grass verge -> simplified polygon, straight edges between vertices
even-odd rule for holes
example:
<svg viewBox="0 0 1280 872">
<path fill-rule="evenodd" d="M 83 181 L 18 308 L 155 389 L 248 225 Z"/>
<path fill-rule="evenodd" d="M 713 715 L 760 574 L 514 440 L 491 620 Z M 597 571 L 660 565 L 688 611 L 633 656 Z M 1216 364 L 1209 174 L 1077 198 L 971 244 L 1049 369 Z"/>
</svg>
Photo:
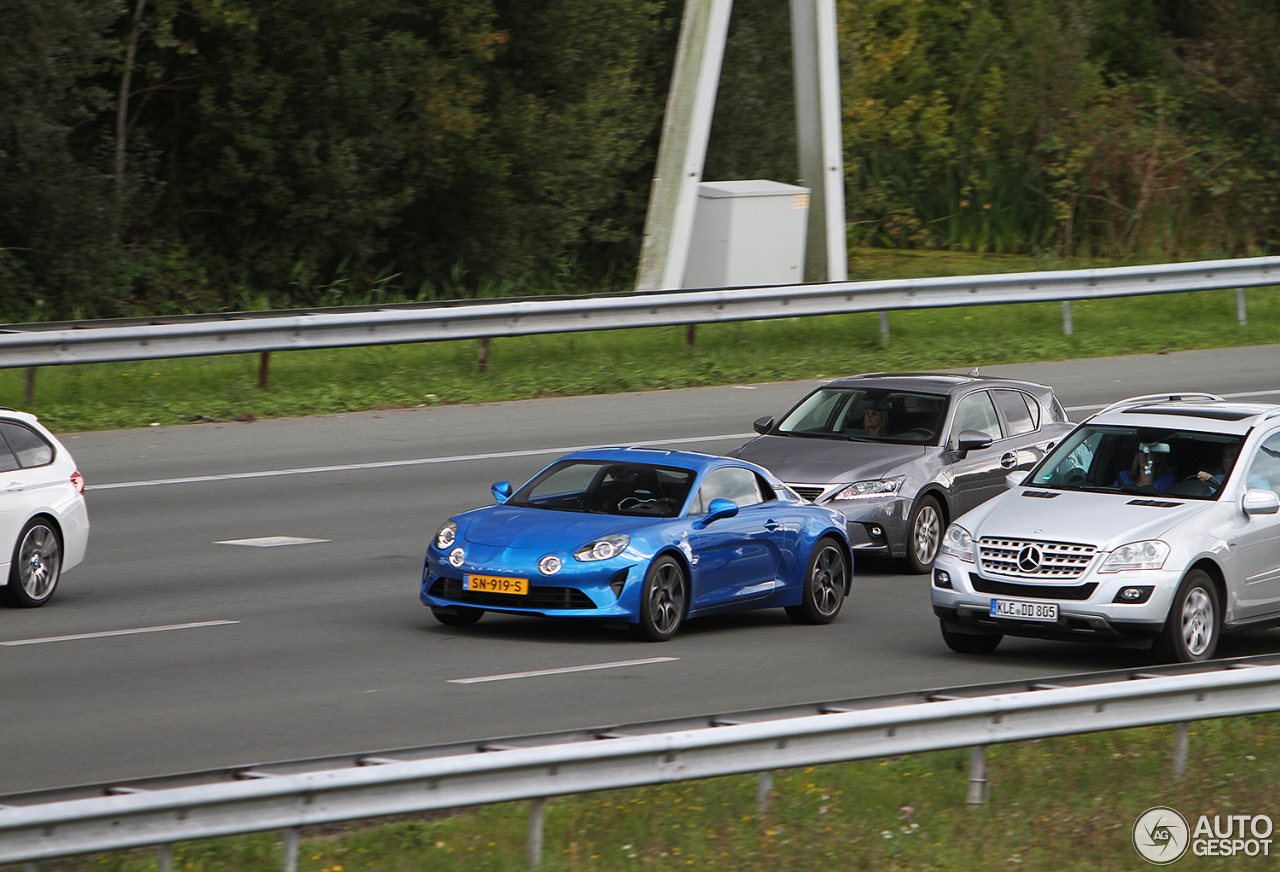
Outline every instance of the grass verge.
<svg viewBox="0 0 1280 872">
<path fill-rule="evenodd" d="M 1199 815 L 1280 815 L 1273 787 L 1280 744 L 1280 714 L 1193 723 L 1187 776 L 1177 781 L 1171 776 L 1172 727 L 1135 729 L 989 747 L 991 798 L 985 806 L 966 806 L 967 749 L 778 772 L 770 811 L 756 814 L 756 777 L 743 776 L 562 798 L 547 802 L 543 871 L 552 872 L 701 869 L 747 872 L 783 870 L 1130 870 L 1146 867 L 1131 843 L 1133 823 L 1146 808 L 1164 805 L 1179 810 L 1194 830 Z M 470 810 L 444 817 L 355 826 L 333 833 L 303 834 L 299 866 L 301 872 L 525 870 L 527 804 L 513 803 Z M 174 868 L 199 872 L 277 870 L 281 849 L 273 834 L 184 843 L 175 847 Z M 132 872 L 154 869 L 153 852 L 125 852 L 69 863 L 70 868 Z M 1208 858 L 1188 854 L 1177 865 L 1189 869 L 1266 868 L 1272 857 Z"/>
</svg>

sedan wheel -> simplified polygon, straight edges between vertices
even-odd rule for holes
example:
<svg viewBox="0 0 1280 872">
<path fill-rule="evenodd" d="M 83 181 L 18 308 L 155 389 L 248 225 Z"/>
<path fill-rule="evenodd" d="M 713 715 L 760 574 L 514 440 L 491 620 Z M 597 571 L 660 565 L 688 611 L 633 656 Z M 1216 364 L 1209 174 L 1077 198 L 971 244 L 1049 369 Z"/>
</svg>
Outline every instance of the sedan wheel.
<svg viewBox="0 0 1280 872">
<path fill-rule="evenodd" d="M 937 555 L 943 531 L 942 513 L 936 498 L 932 496 L 924 496 L 915 506 L 909 519 L 907 550 L 905 569 L 912 574 L 925 574 L 930 572 Z"/>
<path fill-rule="evenodd" d="M 41 606 L 51 598 L 59 580 L 62 560 L 61 554 L 62 548 L 58 534 L 46 521 L 36 520 L 29 523 L 19 538 L 13 557 L 7 590 L 10 601 L 17 606 L 29 608 Z"/>
<path fill-rule="evenodd" d="M 844 552 L 833 538 L 822 538 L 812 551 L 804 580 L 801 605 L 788 607 L 784 610 L 793 621 L 804 624 L 829 624 L 838 614 L 844 601 L 848 575 L 847 560 Z"/>
<path fill-rule="evenodd" d="M 641 638 L 651 641 L 665 641 L 674 635 L 682 623 L 689 602 L 688 584 L 683 567 L 673 558 L 666 556 L 656 559 L 646 575 L 641 597 L 638 631 Z"/>
</svg>

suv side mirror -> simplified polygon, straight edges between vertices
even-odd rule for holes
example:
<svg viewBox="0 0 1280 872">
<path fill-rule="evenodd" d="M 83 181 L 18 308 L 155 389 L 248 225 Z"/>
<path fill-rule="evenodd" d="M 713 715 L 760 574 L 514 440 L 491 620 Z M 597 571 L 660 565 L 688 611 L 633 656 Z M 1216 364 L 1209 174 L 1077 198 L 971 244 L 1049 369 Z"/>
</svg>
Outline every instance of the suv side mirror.
<svg viewBox="0 0 1280 872">
<path fill-rule="evenodd" d="M 771 416 L 766 416 L 758 419 L 753 422 L 753 428 L 757 433 L 766 434 L 774 427 L 775 419 Z"/>
<path fill-rule="evenodd" d="M 974 430 L 964 430 L 959 433 L 957 447 L 959 452 L 964 453 L 971 450 L 982 449 L 988 447 L 992 444 L 993 440 L 989 435 L 983 432 Z"/>
<path fill-rule="evenodd" d="M 1254 515 L 1275 514 L 1280 512 L 1280 497 L 1273 491 L 1254 488 L 1247 491 L 1242 499 L 1242 508 L 1245 514 L 1250 516 Z"/>
<path fill-rule="evenodd" d="M 504 503 L 511 495 L 512 491 L 510 483 L 506 481 L 495 482 L 491 487 L 491 492 L 498 503 Z"/>
<path fill-rule="evenodd" d="M 718 498 L 711 501 L 707 513 L 698 523 L 698 527 L 704 527 L 716 521 L 736 516 L 739 511 L 738 505 L 729 499 Z"/>
</svg>

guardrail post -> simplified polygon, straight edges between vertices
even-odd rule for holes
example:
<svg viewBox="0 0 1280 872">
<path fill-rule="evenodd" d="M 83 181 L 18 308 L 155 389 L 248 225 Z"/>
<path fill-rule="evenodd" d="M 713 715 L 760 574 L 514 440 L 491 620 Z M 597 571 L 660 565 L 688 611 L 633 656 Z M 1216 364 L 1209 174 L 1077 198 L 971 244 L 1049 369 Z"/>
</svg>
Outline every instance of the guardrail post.
<svg viewBox="0 0 1280 872">
<path fill-rule="evenodd" d="M 774 783 L 773 775 L 772 771 L 759 772 L 757 795 L 757 814 L 761 816 L 765 815 L 769 810 Z"/>
<path fill-rule="evenodd" d="M 879 328 L 881 339 L 881 343 L 887 345 L 890 338 L 890 329 L 888 315 L 887 311 L 882 311 L 878 313 L 879 315 Z"/>
<path fill-rule="evenodd" d="M 1173 756 L 1173 772 L 1175 779 L 1180 779 L 1185 775 L 1189 752 L 1189 723 L 1181 722 L 1175 725 Z"/>
<path fill-rule="evenodd" d="M 26 367 L 26 373 L 24 395 L 24 406 L 29 407 L 33 404 L 35 383 L 37 367 Z"/>
<path fill-rule="evenodd" d="M 38 872 L 38 864 L 34 862 L 28 862 L 23 865 L 23 872 Z"/>
<path fill-rule="evenodd" d="M 967 804 L 974 805 L 984 804 L 987 798 L 988 790 L 988 772 L 986 760 L 986 746 L 975 746 L 970 749 L 970 763 L 968 784 Z"/>
<path fill-rule="evenodd" d="M 260 389 L 265 389 L 268 387 L 269 373 L 269 352 L 263 350 L 260 354 L 259 372 L 258 385 Z"/>
<path fill-rule="evenodd" d="M 158 872 L 172 872 L 173 868 L 173 851 L 172 844 L 166 843 L 157 847 L 157 866 Z"/>
<path fill-rule="evenodd" d="M 480 339 L 480 344 L 478 358 L 478 368 L 480 373 L 486 373 L 488 368 L 489 358 L 489 337 L 484 337 Z"/>
<path fill-rule="evenodd" d="M 527 845 L 527 863 L 529 868 L 536 868 L 540 865 L 542 857 L 544 834 L 544 798 L 532 798 L 529 804 L 528 838 Z"/>
<path fill-rule="evenodd" d="M 1063 334 L 1069 336 L 1073 334 L 1072 313 L 1070 300 L 1066 300 L 1062 302 L 1062 310 Z"/>
<path fill-rule="evenodd" d="M 1236 288 L 1236 303 L 1238 323 L 1242 326 L 1246 325 L 1247 319 L 1245 293 L 1244 288 Z"/>
<path fill-rule="evenodd" d="M 690 324 L 687 326 L 686 337 L 686 345 L 688 350 L 690 351 L 694 350 L 696 341 L 696 324 Z"/>
<path fill-rule="evenodd" d="M 282 868 L 284 872 L 297 872 L 299 849 L 299 830 L 292 827 L 283 830 L 281 834 L 283 842 L 284 854 Z"/>
</svg>

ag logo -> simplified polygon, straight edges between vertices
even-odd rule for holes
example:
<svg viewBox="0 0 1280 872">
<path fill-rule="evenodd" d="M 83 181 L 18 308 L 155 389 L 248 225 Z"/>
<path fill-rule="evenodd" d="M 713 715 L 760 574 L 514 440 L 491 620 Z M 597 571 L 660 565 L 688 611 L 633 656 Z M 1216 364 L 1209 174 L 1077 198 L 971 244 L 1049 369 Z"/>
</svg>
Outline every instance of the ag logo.
<svg viewBox="0 0 1280 872">
<path fill-rule="evenodd" d="M 1132 836 L 1134 847 L 1145 860 L 1156 865 L 1167 865 L 1181 858 L 1188 850 L 1190 831 L 1186 821 L 1178 811 L 1167 807 L 1156 807 L 1148 810 L 1138 817 L 1133 827 Z"/>
</svg>

